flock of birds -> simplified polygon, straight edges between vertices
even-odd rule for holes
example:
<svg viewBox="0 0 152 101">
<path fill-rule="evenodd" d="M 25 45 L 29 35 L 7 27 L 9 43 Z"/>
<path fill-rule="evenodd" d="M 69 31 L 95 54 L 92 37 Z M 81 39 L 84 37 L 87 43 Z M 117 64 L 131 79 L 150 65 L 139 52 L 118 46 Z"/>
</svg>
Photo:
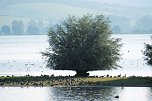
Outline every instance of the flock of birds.
<svg viewBox="0 0 152 101">
<path fill-rule="evenodd" d="M 34 71 L 43 73 L 43 69 L 45 68 L 45 63 L 40 62 L 42 63 L 38 62 L 40 61 L 32 62 L 22 62 L 12 59 L 10 60 L 6 60 L 8 61 L 2 62 L 0 64 L 0 68 L 2 68 L 2 69 L 10 72 L 12 71 L 25 72 L 27 73 L 32 72 Z M 120 63 L 118 64 L 123 67 L 125 66 L 129 66 L 129 68 L 137 68 L 141 66 L 144 66 L 145 64 L 142 59 L 139 59 L 135 61 L 128 61 L 128 63 L 126 58 L 122 59 Z M 127 53 L 130 54 L 130 53 L 129 49 Z"/>
<path fill-rule="evenodd" d="M 4 69 L 9 72 L 14 71 L 22 72 L 26 72 L 27 75 L 29 75 L 29 72 L 35 72 L 36 71 L 41 72 L 41 76 L 43 74 L 45 67 L 44 63 L 39 63 L 39 61 L 33 62 L 24 62 L 20 63 L 20 62 L 13 59 L 12 60 L 8 60 L 0 64 L 0 67 Z M 113 77 L 108 74 L 106 75 L 98 76 L 100 75 L 94 75 L 94 77 Z M 126 77 L 126 73 L 125 75 L 121 75 L 121 73 L 115 77 Z M 53 73 L 52 75 L 54 75 Z M 61 74 L 60 76 L 62 76 Z M 19 64 L 21 65 L 18 65 Z"/>
<path fill-rule="evenodd" d="M 43 70 L 45 66 L 43 66 L 45 65 L 39 62 L 40 61 L 32 62 L 25 62 L 17 61 L 13 59 L 12 60 L 8 60 L 2 63 L 0 63 L 1 70 L 3 70 L 7 72 L 14 72 L 12 71 L 19 72 L 26 72 L 28 75 L 29 72 L 33 72 L 38 71 L 43 73 Z"/>
</svg>

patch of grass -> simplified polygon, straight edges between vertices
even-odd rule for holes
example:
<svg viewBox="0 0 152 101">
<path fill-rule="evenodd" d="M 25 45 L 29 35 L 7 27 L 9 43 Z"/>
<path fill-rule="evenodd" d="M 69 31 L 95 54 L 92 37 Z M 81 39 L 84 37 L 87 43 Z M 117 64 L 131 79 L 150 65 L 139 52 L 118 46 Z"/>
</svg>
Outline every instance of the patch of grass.
<svg viewBox="0 0 152 101">
<path fill-rule="evenodd" d="M 25 76 L 21 77 L 15 76 L 11 77 L 7 76 L 8 77 L 0 77 L 0 86 L 124 86 L 141 87 L 152 87 L 152 77 L 127 77 L 129 78 L 123 77 L 116 77 L 110 78 L 106 77 L 102 78 L 98 77 L 69 77 L 71 76 L 64 77 L 58 76 L 60 77 L 39 76 Z"/>
<path fill-rule="evenodd" d="M 103 82 L 110 81 L 119 80 L 128 79 L 126 78 L 121 78 L 123 77 L 119 78 L 115 77 L 117 78 L 107 78 L 109 77 L 101 78 L 93 78 L 87 77 L 89 78 L 83 78 L 85 82 L 86 81 L 97 82 Z"/>
</svg>

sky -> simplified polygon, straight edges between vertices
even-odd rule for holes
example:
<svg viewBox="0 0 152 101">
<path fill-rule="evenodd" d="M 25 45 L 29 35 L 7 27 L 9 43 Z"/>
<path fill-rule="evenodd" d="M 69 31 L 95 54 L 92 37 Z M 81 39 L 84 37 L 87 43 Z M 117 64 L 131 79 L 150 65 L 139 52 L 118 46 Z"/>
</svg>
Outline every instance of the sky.
<svg viewBox="0 0 152 101">
<path fill-rule="evenodd" d="M 15 3 L 13 2 L 18 3 L 20 2 L 25 3 L 30 1 L 31 2 L 57 2 L 59 3 L 63 2 L 61 3 L 66 2 L 66 3 L 69 2 L 73 2 L 86 3 L 84 2 L 88 3 L 86 2 L 102 3 L 112 4 L 119 5 L 127 6 L 142 7 L 147 7 L 152 6 L 152 0 L 0 0 L 0 5 L 8 4 Z"/>
<path fill-rule="evenodd" d="M 50 5 L 51 6 L 46 8 L 49 8 L 53 5 L 55 5 L 54 7 L 59 7 L 57 8 L 62 10 L 59 10 L 61 14 L 66 7 L 67 6 L 69 7 L 68 10 L 64 10 L 66 11 L 65 13 L 70 13 L 68 14 L 72 13 L 67 11 L 70 11 L 71 9 L 73 13 L 76 12 L 77 14 L 82 11 L 82 9 L 86 10 L 86 12 L 90 12 L 90 8 L 92 10 L 96 10 L 96 12 L 101 11 L 105 13 L 116 13 L 113 15 L 122 15 L 126 16 L 130 15 L 133 16 L 133 14 L 141 16 L 143 16 L 144 15 L 137 14 L 135 14 L 139 12 L 143 14 L 143 13 L 150 12 L 148 13 L 149 15 L 152 11 L 152 10 L 149 9 L 152 9 L 152 1 L 150 0 L 0 0 L 0 15 L 12 15 L 23 16 L 25 15 L 24 12 L 29 14 L 33 14 L 34 10 L 38 7 L 42 9 L 42 10 L 39 9 L 40 13 L 43 10 L 43 12 L 47 12 L 45 11 L 47 10 L 42 8 L 43 7 L 45 8 L 44 2 L 45 4 L 47 3 L 46 7 L 48 4 L 52 4 Z M 32 10 L 27 7 L 31 5 L 29 5 L 25 6 L 25 5 L 29 3 L 33 4 L 36 3 L 40 3 L 43 5 L 32 5 L 33 6 Z M 30 10 L 31 10 L 31 12 L 29 13 L 25 11 Z M 56 6 L 57 3 L 59 5 L 57 6 Z M 12 6 L 16 6 L 16 8 L 14 7 Z M 73 9 L 74 7 L 77 9 Z M 129 10 L 129 11 L 126 10 L 130 9 Z M 57 9 L 56 12 L 58 12 Z M 17 7 L 20 6 L 22 7 Z M 20 14 L 15 14 L 18 13 Z M 71 8 L 72 6 L 73 8 Z M 33 10 L 33 13 L 32 11 Z M 80 12 L 77 12 L 78 11 Z"/>
<path fill-rule="evenodd" d="M 112 4 L 121 5 L 128 6 L 141 7 L 147 7 L 152 6 L 152 0 L 90 0 L 88 1 L 97 2 L 103 3 Z"/>
</svg>

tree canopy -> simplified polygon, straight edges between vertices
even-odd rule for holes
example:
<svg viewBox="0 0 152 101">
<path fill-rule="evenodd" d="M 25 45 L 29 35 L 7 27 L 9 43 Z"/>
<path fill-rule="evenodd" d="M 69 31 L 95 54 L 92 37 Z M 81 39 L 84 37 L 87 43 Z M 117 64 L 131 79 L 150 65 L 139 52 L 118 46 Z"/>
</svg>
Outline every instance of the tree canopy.
<svg viewBox="0 0 152 101">
<path fill-rule="evenodd" d="M 43 53 L 42 51 L 43 56 L 46 56 L 47 64 L 47 66 L 56 70 L 73 70 L 77 72 L 76 76 L 89 75 L 85 72 L 96 70 L 106 70 L 115 69 L 120 66 L 118 66 L 117 62 L 120 58 L 120 47 L 121 49 L 120 39 L 116 39 L 111 37 L 112 32 L 111 29 L 110 24 L 109 26 L 110 21 L 103 14 L 93 15 L 88 14 L 81 17 L 70 16 L 60 23 L 50 28 L 48 32 L 49 42 L 49 47 Z"/>
<path fill-rule="evenodd" d="M 145 57 L 144 58 L 147 62 L 148 65 L 152 66 L 152 44 L 146 44 L 145 42 L 145 51 L 144 49 L 143 53 Z M 152 38 L 152 37 L 151 36 L 151 38 Z"/>
</svg>

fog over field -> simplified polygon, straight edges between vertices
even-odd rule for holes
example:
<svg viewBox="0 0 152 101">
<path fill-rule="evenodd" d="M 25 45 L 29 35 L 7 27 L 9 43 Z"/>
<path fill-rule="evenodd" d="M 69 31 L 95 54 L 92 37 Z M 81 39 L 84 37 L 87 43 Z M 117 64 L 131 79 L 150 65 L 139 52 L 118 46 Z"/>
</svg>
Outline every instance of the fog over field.
<svg viewBox="0 0 152 101">
<path fill-rule="evenodd" d="M 46 34 L 47 30 L 47 27 L 55 24 L 66 18 L 69 15 L 81 16 L 87 13 L 94 14 L 103 13 L 107 18 L 108 16 L 110 20 L 113 33 L 144 33 L 152 33 L 152 1 L 150 0 L 0 0 L 0 35 L 11 34 Z M 13 31 L 13 27 L 12 27 L 14 23 L 19 24 L 17 25 L 21 27 L 22 31 L 18 32 Z"/>
</svg>

